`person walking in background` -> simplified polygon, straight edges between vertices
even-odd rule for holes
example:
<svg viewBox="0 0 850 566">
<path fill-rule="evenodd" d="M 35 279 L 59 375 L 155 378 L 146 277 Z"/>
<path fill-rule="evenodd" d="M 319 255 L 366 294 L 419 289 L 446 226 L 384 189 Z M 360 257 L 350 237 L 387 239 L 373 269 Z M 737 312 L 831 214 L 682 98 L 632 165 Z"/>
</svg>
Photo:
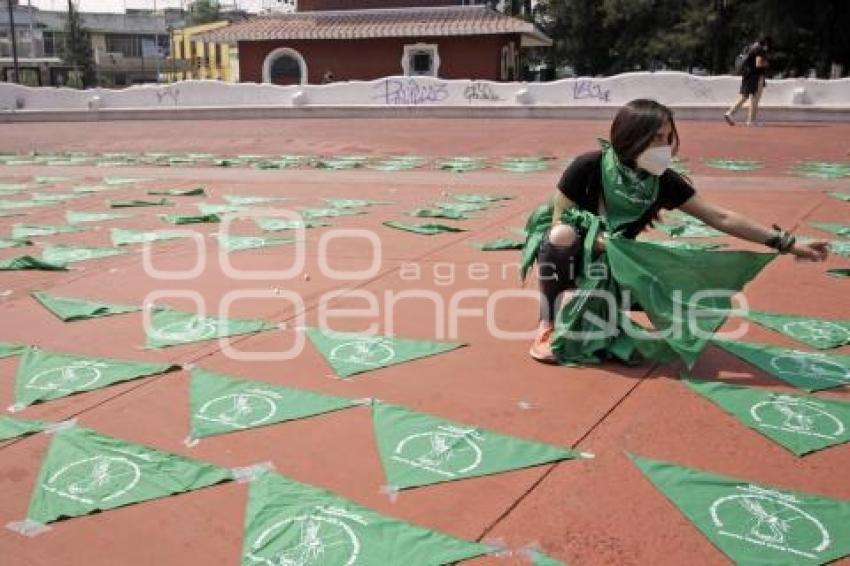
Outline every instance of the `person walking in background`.
<svg viewBox="0 0 850 566">
<path fill-rule="evenodd" d="M 767 54 L 771 45 L 771 40 L 770 36 L 765 36 L 749 47 L 741 63 L 741 71 L 742 79 L 739 98 L 733 106 L 724 114 L 724 118 L 731 127 L 735 125 L 734 115 L 743 105 L 749 99 L 747 126 L 757 125 L 758 106 L 765 86 L 765 79 L 769 66 Z"/>
</svg>

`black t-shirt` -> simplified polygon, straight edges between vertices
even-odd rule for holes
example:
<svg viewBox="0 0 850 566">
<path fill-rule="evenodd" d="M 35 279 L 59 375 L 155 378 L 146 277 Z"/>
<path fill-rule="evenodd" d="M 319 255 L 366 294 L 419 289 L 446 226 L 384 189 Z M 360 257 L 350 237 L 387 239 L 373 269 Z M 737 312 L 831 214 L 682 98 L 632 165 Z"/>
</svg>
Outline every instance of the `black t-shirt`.
<svg viewBox="0 0 850 566">
<path fill-rule="evenodd" d="M 759 56 L 766 59 L 767 55 L 766 50 L 756 42 L 750 49 L 742 65 L 742 74 L 745 76 L 754 76 L 766 73 L 766 68 L 758 68 L 756 65 L 756 60 Z"/>
<path fill-rule="evenodd" d="M 602 151 L 592 151 L 577 157 L 566 169 L 557 185 L 558 189 L 580 209 L 593 213 L 598 214 L 600 196 L 603 192 L 601 168 Z M 696 193 L 692 185 L 676 172 L 668 169 L 659 177 L 659 190 L 657 200 L 641 218 L 627 226 L 623 233 L 627 237 L 633 239 L 648 226 L 661 208 L 670 209 L 678 208 Z"/>
</svg>

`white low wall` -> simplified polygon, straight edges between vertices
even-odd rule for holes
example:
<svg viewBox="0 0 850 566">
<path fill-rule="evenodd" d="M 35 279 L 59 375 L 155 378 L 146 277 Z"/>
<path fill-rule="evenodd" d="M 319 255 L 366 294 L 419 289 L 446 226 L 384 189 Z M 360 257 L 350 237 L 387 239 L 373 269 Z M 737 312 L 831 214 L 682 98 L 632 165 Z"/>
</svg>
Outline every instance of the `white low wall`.
<svg viewBox="0 0 850 566">
<path fill-rule="evenodd" d="M 733 76 L 700 77 L 678 72 L 624 73 L 613 77 L 565 79 L 548 83 L 505 83 L 465 80 L 445 80 L 421 77 L 392 77 L 366 82 L 359 81 L 319 85 L 278 86 L 267 84 L 241 83 L 237 84 L 214 81 L 187 81 L 165 85 L 141 85 L 119 90 L 101 89 L 80 90 L 48 87 L 28 87 L 0 82 L 0 110 L 10 113 L 93 111 L 139 110 L 285 108 L 342 108 L 389 107 L 451 109 L 453 115 L 465 108 L 530 109 L 534 108 L 613 109 L 635 98 L 652 98 L 673 107 L 714 108 L 729 106 L 736 99 L 741 78 Z M 795 110 L 816 109 L 844 113 L 850 110 L 850 78 L 834 80 L 802 79 L 770 80 L 762 100 L 762 106 Z"/>
</svg>

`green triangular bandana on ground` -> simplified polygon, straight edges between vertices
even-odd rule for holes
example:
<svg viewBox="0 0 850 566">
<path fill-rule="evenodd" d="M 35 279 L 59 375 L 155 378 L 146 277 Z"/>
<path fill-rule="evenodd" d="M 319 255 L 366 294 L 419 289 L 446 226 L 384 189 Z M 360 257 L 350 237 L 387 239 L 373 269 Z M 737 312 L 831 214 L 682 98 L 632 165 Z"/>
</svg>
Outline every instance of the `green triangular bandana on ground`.
<svg viewBox="0 0 850 566">
<path fill-rule="evenodd" d="M 200 213 L 204 215 L 215 215 L 236 214 L 243 212 L 250 211 L 251 207 L 241 205 L 225 204 L 198 204 L 197 207 Z"/>
<path fill-rule="evenodd" d="M 439 565 L 453 563 L 488 553 L 492 550 L 485 545 L 469 542 L 385 516 L 334 494 L 272 473 L 265 473 L 251 483 L 246 512 L 242 566 L 279 565 L 337 565 L 342 566 Z"/>
<path fill-rule="evenodd" d="M 34 176 L 33 179 L 34 182 L 40 184 L 50 184 L 61 183 L 70 180 L 70 177 L 58 176 Z"/>
<path fill-rule="evenodd" d="M 823 564 L 847 555 L 850 551 L 850 502 L 756 484 L 734 478 L 712 474 L 666 462 L 631 456 L 634 462 L 654 485 L 719 549 L 737 564 Z"/>
<path fill-rule="evenodd" d="M 9 193 L 9 192 L 14 193 L 28 188 L 28 185 L 25 183 L 14 183 L 0 182 L 0 192 Z"/>
<path fill-rule="evenodd" d="M 850 257 L 850 241 L 831 241 L 829 244 L 830 250 L 833 254 L 842 256 L 846 257 Z"/>
<path fill-rule="evenodd" d="M 830 162 L 803 162 L 795 165 L 792 171 L 797 175 L 801 176 L 818 178 L 833 179 L 850 176 L 850 163 Z"/>
<path fill-rule="evenodd" d="M 269 238 L 261 236 L 242 236 L 218 234 L 217 239 L 220 245 L 230 252 L 254 249 L 262 248 L 294 243 L 296 240 L 293 238 Z"/>
<path fill-rule="evenodd" d="M 642 305 L 655 330 L 660 332 L 664 350 L 675 352 L 689 367 L 693 365 L 713 333 L 723 324 L 731 308 L 731 297 L 753 279 L 776 255 L 739 251 L 699 251 L 670 249 L 651 244 L 619 238 L 608 241 L 607 253 L 613 277 L 621 289 L 629 290 L 634 301 Z M 703 295 L 707 289 L 715 292 L 709 296 Z M 670 356 L 658 354 L 666 359 Z"/>
<path fill-rule="evenodd" d="M 150 327 L 146 328 L 147 334 L 146 348 L 160 348 L 233 336 L 256 333 L 277 328 L 276 325 L 257 320 L 239 319 L 227 319 L 215 317 L 207 317 L 165 308 L 153 310 Z"/>
<path fill-rule="evenodd" d="M 30 420 L 16 419 L 4 416 L 0 416 L 0 441 L 2 441 L 39 432 L 43 430 L 48 426 L 47 423 L 35 420 Z"/>
<path fill-rule="evenodd" d="M 89 319 L 140 311 L 142 307 L 123 305 L 118 305 L 89 300 L 54 296 L 42 291 L 35 291 L 31 295 L 48 310 L 65 322 Z"/>
<path fill-rule="evenodd" d="M 814 222 L 809 222 L 810 225 L 818 229 L 844 237 L 850 237 L 850 225 L 836 223 Z"/>
<path fill-rule="evenodd" d="M 393 202 L 364 199 L 327 198 L 324 199 L 324 201 L 334 208 L 340 208 L 344 209 L 351 208 L 358 208 L 367 207 L 375 205 L 383 205 L 394 204 Z"/>
<path fill-rule="evenodd" d="M 388 485 L 392 488 L 403 489 L 468 478 L 489 475 L 553 462 L 581 457 L 580 453 L 570 449 L 521 439 L 446 420 L 399 406 L 376 402 L 373 406 L 373 425 Z"/>
<path fill-rule="evenodd" d="M 524 246 L 524 242 L 518 240 L 507 238 L 499 238 L 487 242 L 483 242 L 474 244 L 479 250 L 486 251 L 513 250 L 521 250 Z"/>
<path fill-rule="evenodd" d="M 485 211 L 490 209 L 494 206 L 499 206 L 498 204 L 487 201 L 483 202 L 435 202 L 434 207 L 456 213 L 463 213 Z"/>
<path fill-rule="evenodd" d="M 4 249 L 18 247 L 22 247 L 32 245 L 31 241 L 27 239 L 12 239 L 0 238 L 0 249 Z"/>
<path fill-rule="evenodd" d="M 332 207 L 330 208 L 302 208 L 298 211 L 305 220 L 321 218 L 328 218 L 361 215 L 368 214 L 364 211 L 361 211 L 348 208 L 340 208 Z"/>
<path fill-rule="evenodd" d="M 328 226 L 326 223 L 316 220 L 294 220 L 279 218 L 255 218 L 255 222 L 263 231 L 278 231 L 303 229 Z"/>
<path fill-rule="evenodd" d="M 314 166 L 321 169 L 329 169 L 336 170 L 357 168 L 360 167 L 367 162 L 368 158 L 365 156 L 330 156 L 332 157 L 319 159 L 314 162 Z"/>
<path fill-rule="evenodd" d="M 49 236 L 66 233 L 74 233 L 84 231 L 80 227 L 72 225 L 44 225 L 14 224 L 11 235 L 13 239 L 24 239 L 32 237 Z"/>
<path fill-rule="evenodd" d="M 547 169 L 547 163 L 543 160 L 534 161 L 530 160 L 519 160 L 509 159 L 504 161 L 500 164 L 500 168 L 506 171 L 514 173 L 527 173 L 541 171 Z"/>
<path fill-rule="evenodd" d="M 109 207 L 114 208 L 148 207 L 153 206 L 172 206 L 174 203 L 164 198 L 160 199 L 150 200 L 139 199 L 125 200 L 115 200 L 109 201 Z"/>
<path fill-rule="evenodd" d="M 357 374 L 414 360 L 446 352 L 464 346 L 459 343 L 454 343 L 423 341 L 383 336 L 327 331 L 316 328 L 307 328 L 306 333 L 315 347 L 329 363 L 337 376 L 344 378 Z"/>
<path fill-rule="evenodd" d="M 425 162 L 425 158 L 420 156 L 392 156 L 386 158 L 371 162 L 366 165 L 368 168 L 381 171 L 399 171 L 411 169 L 419 167 Z"/>
<path fill-rule="evenodd" d="M 532 566 L 568 566 L 563 562 L 552 558 L 534 549 L 531 549 L 526 552 Z"/>
<path fill-rule="evenodd" d="M 746 160 L 716 159 L 706 159 L 705 161 L 706 165 L 713 168 L 732 171 L 750 171 L 760 169 L 764 167 L 764 164 L 758 161 Z"/>
<path fill-rule="evenodd" d="M 190 237 L 184 233 L 178 233 L 166 231 L 155 231 L 151 232 L 132 230 L 113 228 L 110 233 L 112 243 L 117 246 L 121 246 L 140 243 L 151 243 L 151 242 L 172 240 Z"/>
<path fill-rule="evenodd" d="M 94 247 L 67 245 L 53 245 L 43 249 L 41 259 L 51 263 L 69 263 L 94 259 L 98 259 L 120 255 L 127 253 L 123 250 L 114 248 Z"/>
<path fill-rule="evenodd" d="M 24 345 L 20 345 L 2 342 L 0 342 L 0 359 L 7 357 L 18 355 L 22 354 L 28 347 Z"/>
<path fill-rule="evenodd" d="M 205 215 L 160 215 L 160 218 L 164 221 L 176 225 L 196 224 L 203 223 L 218 223 L 222 220 L 217 214 L 207 214 Z"/>
<path fill-rule="evenodd" d="M 66 211 L 65 216 L 66 222 L 72 224 L 88 222 L 97 222 L 129 218 L 133 215 L 118 213 L 102 213 L 80 212 Z"/>
<path fill-rule="evenodd" d="M 104 177 L 102 181 L 107 185 L 113 186 L 118 185 L 136 184 L 137 183 L 148 181 L 150 179 L 142 178 L 132 178 L 110 177 Z"/>
<path fill-rule="evenodd" d="M 68 269 L 64 264 L 48 262 L 28 255 L 27 255 L 0 260 L 0 271 L 33 270 L 56 271 L 63 271 Z"/>
<path fill-rule="evenodd" d="M 760 389 L 692 379 L 683 376 L 683 381 L 692 389 L 715 403 L 749 427 L 761 433 L 799 456 L 831 446 L 850 441 L 850 403 L 813 397 L 782 394 Z"/>
<path fill-rule="evenodd" d="M 305 418 L 358 405 L 353 400 L 255 381 L 250 381 L 194 368 L 191 373 L 190 397 L 191 417 L 191 438 L 199 438 Z"/>
<path fill-rule="evenodd" d="M 147 192 L 148 195 L 157 196 L 161 195 L 164 196 L 206 196 L 205 189 L 202 187 L 196 187 L 198 188 L 184 189 L 149 190 Z"/>
<path fill-rule="evenodd" d="M 427 223 L 421 224 L 412 224 L 395 221 L 387 221 L 382 224 L 391 228 L 411 232 L 422 235 L 433 235 L 451 232 L 463 232 L 467 230 L 440 224 Z"/>
<path fill-rule="evenodd" d="M 169 364 L 157 364 L 107 358 L 100 358 L 50 352 L 36 347 L 30 347 L 23 354 L 16 373 L 15 404 L 18 408 L 36 403 L 64 397 L 76 393 L 98 389 L 119 382 L 165 373 L 180 367 Z"/>
<path fill-rule="evenodd" d="M 848 385 L 850 385 L 850 356 L 810 352 L 767 345 L 727 340 L 715 340 L 715 344 L 732 354 L 768 373 L 796 387 L 809 391 L 815 391 Z"/>
<path fill-rule="evenodd" d="M 850 193 L 844 192 L 832 191 L 834 192 L 828 192 L 827 194 L 832 197 L 846 202 L 850 202 Z"/>
<path fill-rule="evenodd" d="M 438 169 L 443 170 L 461 173 L 478 170 L 484 168 L 485 164 L 483 158 L 471 157 L 456 157 L 440 161 L 436 164 Z"/>
<path fill-rule="evenodd" d="M 850 268 L 836 268 L 834 269 L 830 269 L 826 271 L 827 274 L 834 277 L 850 277 Z"/>
<path fill-rule="evenodd" d="M 75 193 L 31 193 L 31 200 L 37 202 L 45 202 L 50 203 L 65 202 L 83 197 L 83 195 Z"/>
<path fill-rule="evenodd" d="M 222 198 L 232 205 L 247 205 L 266 204 L 290 200 L 289 198 L 281 197 L 272 197 L 243 195 L 223 195 Z"/>
<path fill-rule="evenodd" d="M 455 193 L 451 195 L 453 199 L 460 202 L 473 204 L 480 203 L 492 203 L 509 200 L 512 200 L 514 197 L 507 195 L 499 195 L 476 193 Z"/>
<path fill-rule="evenodd" d="M 145 446 L 115 439 L 78 426 L 73 426 L 55 433 L 46 454 L 31 499 L 26 519 L 45 524 L 64 518 L 71 518 L 198 489 L 234 479 L 231 470 L 161 451 Z"/>
<path fill-rule="evenodd" d="M 439 218 L 455 220 L 462 220 L 471 218 L 468 214 L 458 210 L 454 210 L 443 208 L 430 209 L 422 208 L 418 208 L 408 213 L 409 216 L 423 218 Z"/>
<path fill-rule="evenodd" d="M 78 193 L 96 193 L 114 191 L 118 189 L 115 187 L 89 186 L 79 186 L 73 188 L 73 192 Z"/>
<path fill-rule="evenodd" d="M 788 337 L 818 349 L 831 349 L 850 343 L 850 320 L 829 320 L 810 317 L 751 310 L 747 315 L 748 319 L 760 325 L 780 333 Z"/>
<path fill-rule="evenodd" d="M 42 203 L 30 201 L 13 201 L 0 199 L 0 210 L 14 210 L 27 208 L 31 208 L 43 206 L 47 203 Z"/>
</svg>

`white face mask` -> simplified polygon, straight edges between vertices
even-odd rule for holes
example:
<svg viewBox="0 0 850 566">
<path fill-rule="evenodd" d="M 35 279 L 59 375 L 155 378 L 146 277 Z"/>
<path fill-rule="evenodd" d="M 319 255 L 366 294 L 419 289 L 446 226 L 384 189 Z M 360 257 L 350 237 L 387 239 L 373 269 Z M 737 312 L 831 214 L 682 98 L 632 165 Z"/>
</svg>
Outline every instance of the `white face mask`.
<svg viewBox="0 0 850 566">
<path fill-rule="evenodd" d="M 649 148 L 639 155 L 636 161 L 636 165 L 640 168 L 656 176 L 661 176 L 669 166 L 672 160 L 672 147 L 669 145 L 664 145 Z"/>
</svg>

